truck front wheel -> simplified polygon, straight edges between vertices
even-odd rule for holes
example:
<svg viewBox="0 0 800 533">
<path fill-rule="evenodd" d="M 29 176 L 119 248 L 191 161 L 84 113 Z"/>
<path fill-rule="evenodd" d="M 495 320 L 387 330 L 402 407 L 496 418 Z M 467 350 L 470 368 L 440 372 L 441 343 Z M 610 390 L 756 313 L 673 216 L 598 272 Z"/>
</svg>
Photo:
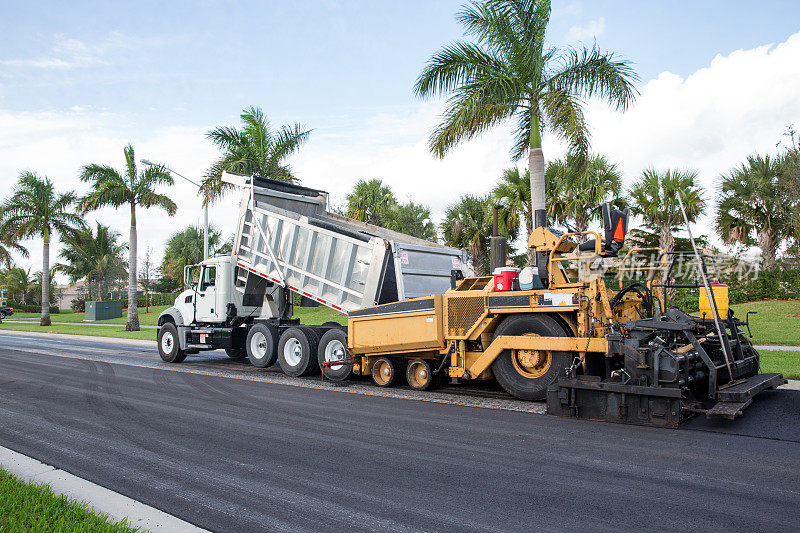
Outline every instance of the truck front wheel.
<svg viewBox="0 0 800 533">
<path fill-rule="evenodd" d="M 526 400 L 544 400 L 549 386 L 556 382 L 559 372 L 569 364 L 569 353 L 540 350 L 504 350 L 492 364 L 492 370 L 499 384 L 508 392 L 518 398 Z M 506 318 L 495 330 L 494 337 L 503 336 L 530 336 L 563 337 L 568 335 L 556 321 L 550 317 L 538 313 L 530 315 L 517 315 Z"/>
<path fill-rule="evenodd" d="M 186 358 L 186 352 L 180 348 L 177 328 L 172 322 L 167 322 L 160 327 L 157 340 L 159 353 L 162 360 L 169 363 L 180 363 Z"/>
</svg>

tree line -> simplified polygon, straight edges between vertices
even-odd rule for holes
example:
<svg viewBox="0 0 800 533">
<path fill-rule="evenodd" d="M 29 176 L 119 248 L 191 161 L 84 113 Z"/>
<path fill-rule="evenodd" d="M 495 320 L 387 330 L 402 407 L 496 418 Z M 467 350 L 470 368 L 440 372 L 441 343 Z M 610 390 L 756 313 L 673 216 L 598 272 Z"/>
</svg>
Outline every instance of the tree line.
<svg viewBox="0 0 800 533">
<path fill-rule="evenodd" d="M 438 229 L 427 206 L 410 201 L 402 203 L 379 178 L 358 180 L 339 212 L 358 220 L 465 249 L 479 274 L 487 270 L 492 207 L 500 204 L 500 232 L 512 240 L 531 234 L 533 213 L 544 209 L 550 221 L 582 232 L 600 216 L 598 207 L 604 200 L 633 210 L 665 251 L 674 249 L 673 231 L 682 224 L 676 195 L 683 197 L 691 221 L 706 213 L 713 213 L 714 229 L 726 243 L 760 247 L 764 268 L 773 268 L 780 250 L 788 246 L 787 254 L 799 256 L 800 212 L 800 148 L 793 128 L 776 154 L 751 156 L 717 180 L 714 199 L 704 196 L 696 170 L 646 168 L 626 191 L 617 165 L 600 154 L 592 154 L 584 100 L 594 97 L 623 112 L 636 101 L 638 77 L 629 61 L 595 46 L 554 48 L 545 45 L 551 10 L 550 1 L 482 0 L 466 4 L 455 16 L 469 39 L 450 43 L 432 56 L 415 82 L 414 91 L 421 98 L 448 96 L 441 123 L 432 132 L 428 146 L 435 156 L 444 157 L 453 147 L 501 123 L 515 123 L 512 160 L 528 158 L 524 172 L 515 166 L 502 172 L 489 195 L 466 194 L 447 208 Z M 101 296 L 110 279 L 127 274 L 129 302 L 126 329 L 138 330 L 136 210 L 158 208 L 173 216 L 178 206 L 157 189 L 174 185 L 171 172 L 165 165 L 151 164 L 139 169 L 131 145 L 123 149 L 123 170 L 91 163 L 81 168 L 80 179 L 90 186 L 85 195 L 57 191 L 49 178 L 28 171 L 21 173 L 11 196 L 0 205 L 0 260 L 11 270 L 11 252 L 27 254 L 18 242 L 37 235 L 43 239 L 41 279 L 42 325 L 49 325 L 50 277 L 49 246 L 54 237 L 65 242 L 58 268 L 73 279 L 83 279 Z M 306 143 L 312 131 L 297 123 L 274 128 L 259 107 L 249 107 L 241 113 L 241 127 L 219 126 L 205 135 L 222 153 L 204 174 L 200 189 L 206 206 L 222 197 L 230 186 L 220 179 L 224 171 L 258 175 L 288 182 L 300 181 L 286 160 Z M 200 229 L 191 226 L 170 236 L 161 267 L 163 280 L 179 283 L 184 265 L 202 260 L 202 238 Z M 126 245 L 117 232 L 98 223 L 92 230 L 84 222 L 85 213 L 106 206 L 130 209 L 130 234 Z M 541 140 L 544 131 L 565 140 L 570 150 L 565 157 L 545 163 Z M 220 237 L 215 229 L 211 246 L 218 246 Z"/>
</svg>

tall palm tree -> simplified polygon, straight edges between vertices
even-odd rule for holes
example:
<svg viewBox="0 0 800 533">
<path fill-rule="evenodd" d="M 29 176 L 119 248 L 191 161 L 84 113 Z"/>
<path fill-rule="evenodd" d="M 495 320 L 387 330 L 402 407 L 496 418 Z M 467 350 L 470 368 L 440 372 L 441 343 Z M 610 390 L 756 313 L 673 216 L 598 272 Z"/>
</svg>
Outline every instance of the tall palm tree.
<svg viewBox="0 0 800 533">
<path fill-rule="evenodd" d="M 183 229 L 172 234 L 167 241 L 162 264 L 160 269 L 163 275 L 182 281 L 184 266 L 199 263 L 203 260 L 203 230 L 196 226 L 188 226 Z M 220 231 L 209 225 L 209 247 L 213 249 L 219 245 L 221 237 Z"/>
<path fill-rule="evenodd" d="M 492 223 L 490 213 L 492 203 L 490 197 L 479 197 L 471 195 L 464 195 L 458 201 L 447 208 L 445 214 L 445 218 L 441 226 L 441 231 L 445 244 L 466 250 L 475 270 L 477 275 L 486 275 L 489 265 L 489 240 L 492 230 Z"/>
<path fill-rule="evenodd" d="M 397 203 L 391 188 L 383 183 L 378 177 L 369 180 L 361 179 L 355 184 L 352 192 L 346 196 L 347 205 L 346 210 L 346 216 L 358 220 L 383 227 L 388 213 Z"/>
<path fill-rule="evenodd" d="M 311 130 L 306 130 L 298 123 L 291 126 L 283 125 L 276 131 L 272 131 L 270 123 L 260 108 L 251 106 L 241 113 L 242 128 L 221 126 L 209 131 L 206 135 L 224 154 L 209 168 L 201 184 L 201 192 L 205 195 L 205 204 L 215 201 L 229 189 L 230 185 L 222 181 L 221 176 L 223 171 L 257 175 L 288 182 L 298 181 L 285 159 L 300 148 L 308 139 Z"/>
<path fill-rule="evenodd" d="M 792 218 L 794 209 L 792 202 L 788 202 L 782 185 L 781 160 L 768 156 L 752 155 L 747 157 L 747 161 L 724 176 L 719 188 L 719 200 L 716 211 L 716 227 L 727 244 L 738 243 L 752 245 L 757 243 L 762 253 L 762 266 L 766 269 L 774 269 L 777 250 L 781 244 L 793 235 Z"/>
<path fill-rule="evenodd" d="M 56 270 L 65 273 L 72 283 L 82 279 L 86 279 L 88 291 L 88 299 L 93 299 L 93 289 L 96 285 L 96 299 L 104 299 L 106 295 L 108 284 L 124 278 L 127 274 L 125 269 L 126 265 L 123 255 L 127 245 L 118 242 L 120 234 L 116 231 L 98 222 L 95 230 L 88 228 L 65 240 L 64 246 L 59 255 L 66 262 L 56 265 Z"/>
<path fill-rule="evenodd" d="M 646 225 L 659 232 L 659 247 L 666 252 L 674 251 L 673 230 L 684 223 L 677 198 L 680 194 L 687 212 L 687 216 L 690 222 L 695 222 L 705 206 L 701 188 L 697 182 L 697 171 L 671 169 L 660 171 L 648 168 L 630 190 L 632 212 L 643 217 Z"/>
<path fill-rule="evenodd" d="M 168 170 L 161 165 L 152 165 L 141 171 L 137 170 L 133 147 L 129 144 L 123 149 L 126 165 L 124 171 L 120 172 L 110 166 L 91 163 L 83 167 L 80 176 L 81 181 L 92 183 L 90 192 L 80 199 L 79 206 L 82 211 L 94 210 L 106 206 L 120 207 L 128 204 L 131 214 L 128 267 L 128 308 L 126 322 L 126 331 L 139 331 L 139 324 L 137 302 L 137 250 L 136 207 L 148 208 L 155 207 L 163 209 L 171 216 L 175 214 L 177 206 L 170 198 L 154 191 L 159 185 L 173 186 L 174 181 Z"/>
<path fill-rule="evenodd" d="M 523 222 L 526 229 L 526 242 L 533 230 L 531 211 L 530 180 L 530 173 L 527 169 L 522 175 L 516 166 L 505 170 L 499 182 L 492 191 L 492 195 L 495 202 L 502 206 L 499 211 L 499 223 L 507 229 L 509 233 L 517 235 Z M 533 251 L 526 245 L 528 256 L 528 264 L 533 263 Z"/>
<path fill-rule="evenodd" d="M 42 270 L 44 281 L 41 285 L 41 299 L 42 303 L 40 325 L 45 326 L 51 325 L 49 301 L 50 276 L 49 251 L 51 238 L 55 232 L 63 237 L 70 235 L 83 226 L 83 219 L 70 209 L 77 198 L 73 192 L 57 193 L 50 179 L 26 170 L 20 175 L 12 196 L 0 206 L 0 219 L 2 223 L 0 234 L 5 235 L 13 241 L 41 235 L 43 242 Z"/>
<path fill-rule="evenodd" d="M 545 175 L 547 194 L 547 209 L 549 217 L 559 223 L 574 223 L 576 230 L 580 232 L 587 230 L 590 223 L 600 218 L 599 204 L 610 202 L 620 207 L 626 204 L 622 196 L 622 177 L 616 165 L 609 162 L 603 155 L 590 155 L 586 160 L 574 154 L 568 154 L 565 158 L 548 163 Z"/>
<path fill-rule="evenodd" d="M 541 131 L 548 129 L 566 140 L 574 152 L 584 156 L 588 153 L 589 139 L 582 98 L 600 97 L 622 111 L 634 100 L 637 93 L 634 84 L 638 79 L 629 62 L 597 48 L 565 49 L 545 48 L 545 39 L 551 8 L 549 0 L 485 0 L 474 2 L 462 8 L 455 17 L 478 43 L 459 41 L 445 47 L 431 58 L 416 81 L 415 90 L 421 98 L 452 92 L 442 121 L 430 138 L 430 148 L 439 158 L 460 141 L 470 139 L 492 126 L 510 119 L 516 120 L 516 142 L 511 153 L 515 159 L 528 155 L 533 211 L 545 209 L 544 159 L 541 141 Z"/>
</svg>

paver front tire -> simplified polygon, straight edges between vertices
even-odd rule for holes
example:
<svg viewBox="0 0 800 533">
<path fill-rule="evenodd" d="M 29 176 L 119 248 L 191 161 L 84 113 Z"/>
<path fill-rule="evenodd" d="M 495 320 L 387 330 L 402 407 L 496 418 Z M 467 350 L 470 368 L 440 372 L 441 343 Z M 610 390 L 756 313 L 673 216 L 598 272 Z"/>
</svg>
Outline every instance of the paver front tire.
<svg viewBox="0 0 800 533">
<path fill-rule="evenodd" d="M 278 356 L 278 351 L 279 335 L 276 327 L 260 323 L 252 326 L 248 333 L 245 344 L 247 356 L 252 365 L 258 368 L 264 368 L 272 366 L 276 363 Z"/>
<path fill-rule="evenodd" d="M 373 381 L 374 384 L 380 387 L 391 387 L 397 382 L 398 376 L 398 370 L 396 362 L 392 359 L 387 357 L 380 357 L 374 361 L 371 372 Z"/>
<path fill-rule="evenodd" d="M 157 338 L 159 354 L 162 360 L 169 363 L 180 363 L 185 359 L 186 353 L 180 347 L 177 327 L 173 323 L 169 322 L 160 327 Z"/>
<path fill-rule="evenodd" d="M 325 362 L 341 360 L 348 358 L 347 349 L 347 335 L 340 327 L 333 327 L 325 332 L 319 342 L 318 353 L 318 362 L 320 366 Z M 352 364 L 344 364 L 331 366 L 322 370 L 324 376 L 333 381 L 342 381 L 350 377 L 352 370 Z"/>
<path fill-rule="evenodd" d="M 297 377 L 311 374 L 318 370 L 317 354 L 319 338 L 313 329 L 305 327 L 293 327 L 286 330 L 281 336 L 278 348 L 278 360 L 283 372 L 292 377 Z"/>
<path fill-rule="evenodd" d="M 569 364 L 569 352 L 514 350 L 504 350 L 492 364 L 492 370 L 499 384 L 509 393 L 518 398 L 528 400 L 544 400 L 549 386 L 556 382 L 559 372 Z M 506 318 L 495 330 L 494 338 L 504 335 L 511 336 L 527 336 L 564 337 L 568 335 L 557 321 L 548 316 L 539 313 L 531 315 L 517 315 Z"/>
</svg>

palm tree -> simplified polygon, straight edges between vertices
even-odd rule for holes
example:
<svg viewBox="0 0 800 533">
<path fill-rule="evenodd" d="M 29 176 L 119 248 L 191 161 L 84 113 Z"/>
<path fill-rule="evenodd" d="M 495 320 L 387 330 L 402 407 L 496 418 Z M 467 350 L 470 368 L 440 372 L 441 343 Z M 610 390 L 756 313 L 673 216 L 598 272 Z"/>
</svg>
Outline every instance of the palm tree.
<svg viewBox="0 0 800 533">
<path fill-rule="evenodd" d="M 161 269 L 162 274 L 177 280 L 183 280 L 183 271 L 185 266 L 200 263 L 203 259 L 203 229 L 196 226 L 188 226 L 182 230 L 173 233 L 167 241 Z M 214 248 L 220 243 L 221 233 L 215 228 L 209 225 L 209 247 Z"/>
<path fill-rule="evenodd" d="M 533 230 L 531 211 L 530 184 L 530 173 L 527 169 L 522 175 L 516 166 L 505 170 L 499 182 L 491 192 L 495 202 L 502 206 L 499 211 L 499 223 L 515 236 L 519 233 L 519 229 L 523 220 L 526 228 L 526 242 Z M 533 250 L 526 245 L 529 265 L 533 263 Z"/>
<path fill-rule="evenodd" d="M 54 276 L 56 272 L 55 268 L 51 268 L 48 278 L 49 287 L 47 288 L 47 292 L 49 299 L 48 306 L 53 306 L 57 301 L 60 295 L 60 290 L 58 289 L 53 281 Z M 42 272 L 35 272 L 32 287 L 36 293 L 42 294 L 42 289 L 43 277 Z"/>
<path fill-rule="evenodd" d="M 549 217 L 559 223 L 573 222 L 576 230 L 580 232 L 587 230 L 590 223 L 600 217 L 599 205 L 605 202 L 610 202 L 622 208 L 626 203 L 622 196 L 622 177 L 616 165 L 609 162 L 603 155 L 590 155 L 586 160 L 575 154 L 568 154 L 565 158 L 548 163 L 545 175 L 547 198 L 547 209 Z"/>
<path fill-rule="evenodd" d="M 475 270 L 477 275 L 485 275 L 489 266 L 489 254 L 488 249 L 492 228 L 490 212 L 492 203 L 490 197 L 479 197 L 471 195 L 464 195 L 458 201 L 447 208 L 445 214 L 445 218 L 441 226 L 441 231 L 445 244 L 466 250 Z"/>
<path fill-rule="evenodd" d="M 243 124 L 242 128 L 221 126 L 210 131 L 206 135 L 223 153 L 222 157 L 212 165 L 206 173 L 201 184 L 201 191 L 205 197 L 204 203 L 213 202 L 224 194 L 231 186 L 221 180 L 222 171 L 227 171 L 270 178 L 288 182 L 299 181 L 284 160 L 306 142 L 310 134 L 310 130 L 306 130 L 298 123 L 291 126 L 283 125 L 276 131 L 272 131 L 268 120 L 260 108 L 251 106 L 243 111 L 240 116 Z"/>
<path fill-rule="evenodd" d="M 588 154 L 589 138 L 581 98 L 600 97 L 622 111 L 634 100 L 637 92 L 633 85 L 638 79 L 628 62 L 597 48 L 565 49 L 545 48 L 545 36 L 551 10 L 550 0 L 484 0 L 466 5 L 455 17 L 478 43 L 459 41 L 445 47 L 431 58 L 416 81 L 415 90 L 421 98 L 452 92 L 442 121 L 430 138 L 430 148 L 439 158 L 461 141 L 470 139 L 492 126 L 510 119 L 516 120 L 516 141 L 511 154 L 516 160 L 528 154 L 533 211 L 545 209 L 544 160 L 541 141 L 541 130 L 548 129 L 568 141 L 573 152 L 583 156 Z"/>
<path fill-rule="evenodd" d="M 162 208 L 172 217 L 176 211 L 176 204 L 165 195 L 154 192 L 159 185 L 173 186 L 173 179 L 168 170 L 161 165 L 151 165 L 141 172 L 137 170 L 133 147 L 129 144 L 123 149 L 126 165 L 124 172 L 120 172 L 110 166 L 91 163 L 83 167 L 80 177 L 82 181 L 91 183 L 91 191 L 79 201 L 79 208 L 84 211 L 99 209 L 104 206 L 112 206 L 117 208 L 129 204 L 131 215 L 129 248 L 128 305 L 126 324 L 126 331 L 139 331 L 137 303 L 137 252 L 136 207 L 148 208 L 155 207 Z"/>
<path fill-rule="evenodd" d="M 422 239 L 436 242 L 436 229 L 434 224 L 431 220 L 430 208 L 410 201 L 403 205 L 398 204 L 389 210 L 385 222 L 385 227 L 391 230 L 413 236 Z"/>
<path fill-rule="evenodd" d="M 93 283 L 97 286 L 96 299 L 105 299 L 108 284 L 124 278 L 126 273 L 123 255 L 127 245 L 117 242 L 121 234 L 98 222 L 94 231 L 90 228 L 86 228 L 76 235 L 65 239 L 65 245 L 59 255 L 66 263 L 56 265 L 56 270 L 65 273 L 72 283 L 82 279 L 86 279 L 88 291 L 88 299 L 93 299 Z"/>
<path fill-rule="evenodd" d="M 31 278 L 30 272 L 30 268 L 26 270 L 20 267 L 12 266 L 2 272 L 2 279 L 0 280 L 2 287 L 9 291 L 12 300 L 15 300 L 22 304 L 26 304 L 26 298 L 27 294 L 35 289 L 35 280 Z"/>
<path fill-rule="evenodd" d="M 12 250 L 20 254 L 23 258 L 27 258 L 29 255 L 27 249 L 10 239 L 9 240 L 7 235 L 2 235 L 0 238 L 0 264 L 5 264 L 7 268 L 11 268 L 14 261 L 11 252 Z"/>
<path fill-rule="evenodd" d="M 34 172 L 26 171 L 20 175 L 12 196 L 0 206 L 1 234 L 13 241 L 41 235 L 43 242 L 43 250 L 42 269 L 44 281 L 41 285 L 42 294 L 41 299 L 42 303 L 40 325 L 45 326 L 51 325 L 49 301 L 50 275 L 49 252 L 50 242 L 54 232 L 64 237 L 71 235 L 84 224 L 82 218 L 70 209 L 77 198 L 73 192 L 57 193 L 51 180 L 46 177 L 41 177 Z"/>
<path fill-rule="evenodd" d="M 362 179 L 355 184 L 353 190 L 346 198 L 347 205 L 346 210 L 346 216 L 358 220 L 383 227 L 388 213 L 397 203 L 391 188 L 383 183 L 378 177 L 368 180 Z"/>
<path fill-rule="evenodd" d="M 648 168 L 630 190 L 633 213 L 643 217 L 646 225 L 659 232 L 659 247 L 670 253 L 674 248 L 673 230 L 684 223 L 677 198 L 680 193 L 690 222 L 695 222 L 705 206 L 701 189 L 697 181 L 697 171 L 669 169 L 663 172 Z"/>
<path fill-rule="evenodd" d="M 766 269 L 774 269 L 777 250 L 786 239 L 792 237 L 792 219 L 793 211 L 791 202 L 787 202 L 782 181 L 780 160 L 769 156 L 751 155 L 742 165 L 723 176 L 719 191 L 720 198 L 717 206 L 716 227 L 727 244 L 740 243 L 747 245 L 759 244 L 762 254 L 762 266 Z"/>
</svg>

